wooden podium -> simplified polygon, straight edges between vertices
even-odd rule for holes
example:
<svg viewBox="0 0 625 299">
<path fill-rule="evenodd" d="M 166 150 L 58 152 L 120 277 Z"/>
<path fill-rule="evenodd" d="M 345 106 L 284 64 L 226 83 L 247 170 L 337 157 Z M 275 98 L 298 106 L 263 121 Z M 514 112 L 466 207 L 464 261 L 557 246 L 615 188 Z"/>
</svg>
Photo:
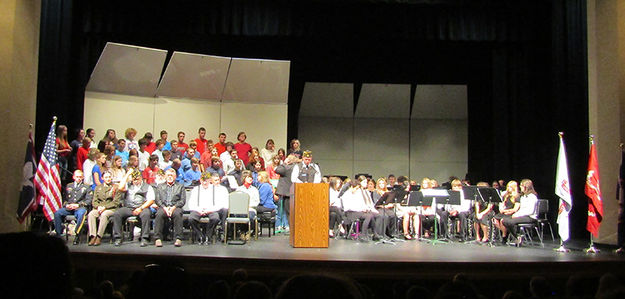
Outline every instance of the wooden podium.
<svg viewBox="0 0 625 299">
<path fill-rule="evenodd" d="M 319 248 L 327 248 L 329 244 L 329 237 L 328 233 L 329 221 L 329 185 L 326 183 L 294 183 L 294 196 L 290 201 L 290 217 L 289 221 L 290 231 L 290 246 L 297 248 L 310 247 Z"/>
</svg>

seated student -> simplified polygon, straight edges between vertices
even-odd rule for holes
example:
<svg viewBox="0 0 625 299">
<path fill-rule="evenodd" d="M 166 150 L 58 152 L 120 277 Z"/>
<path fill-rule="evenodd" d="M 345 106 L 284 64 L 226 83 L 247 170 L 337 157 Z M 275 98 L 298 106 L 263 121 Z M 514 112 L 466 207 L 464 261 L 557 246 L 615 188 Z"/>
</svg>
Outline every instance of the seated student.
<svg viewBox="0 0 625 299">
<path fill-rule="evenodd" d="M 250 167 L 250 165 L 254 165 L 256 162 L 260 162 L 262 165 L 262 169 L 265 169 L 265 163 L 264 159 L 260 156 L 260 153 L 257 147 L 253 147 L 250 155 L 248 161 L 248 169 L 252 170 L 254 168 Z"/>
<path fill-rule="evenodd" d="M 88 215 L 89 237 L 89 246 L 97 246 L 101 244 L 101 240 L 110 218 L 121 205 L 121 198 L 122 192 L 117 192 L 117 185 L 112 184 L 112 177 L 110 172 L 105 171 L 102 175 L 103 183 L 97 186 L 95 189 L 92 202 L 93 210 Z M 99 218 L 99 225 L 97 222 Z"/>
<path fill-rule="evenodd" d="M 201 173 L 199 165 L 199 161 L 198 159 L 194 157 L 195 158 L 191 158 L 191 168 L 185 172 L 184 177 L 184 183 L 183 183 L 185 187 L 194 186 L 198 185 L 200 182 Z"/>
<path fill-rule="evenodd" d="M 212 157 L 216 157 L 218 156 L 216 148 L 212 147 L 212 142 L 209 150 L 207 150 L 201 155 L 200 160 L 200 164 L 202 171 L 206 171 L 211 165 L 211 161 Z"/>
<path fill-rule="evenodd" d="M 374 180 L 367 178 L 367 184 L 366 191 L 371 199 L 371 205 L 377 212 L 378 210 L 378 215 L 376 220 L 376 226 L 381 226 L 379 237 L 384 238 L 386 237 L 386 232 L 389 226 L 390 220 L 392 216 L 394 220 L 394 214 L 389 212 L 385 209 L 380 209 L 376 204 L 380 199 L 383 193 L 381 194 L 376 191 L 376 183 Z M 377 223 L 378 221 L 382 223 Z"/>
<path fill-rule="evenodd" d="M 195 150 L 193 148 L 189 147 L 186 151 L 185 154 L 181 160 L 181 162 L 183 173 L 187 171 L 191 168 L 191 158 L 193 158 L 195 154 Z"/>
<path fill-rule="evenodd" d="M 430 229 L 433 230 L 433 226 L 436 220 L 441 220 L 436 218 L 438 216 L 434 207 L 435 207 L 437 202 L 433 201 L 431 206 L 424 206 L 420 207 L 419 216 L 419 221 L 415 225 L 415 230 L 420 233 L 423 229 L 423 237 L 430 237 Z M 432 189 L 432 180 L 426 177 L 422 179 L 421 186 L 421 190 Z M 424 229 L 424 225 L 428 225 L 428 229 Z"/>
<path fill-rule="evenodd" d="M 238 152 L 236 149 L 232 149 L 232 150 L 228 152 L 228 151 L 224 152 L 220 158 L 222 161 L 222 168 L 224 169 L 224 173 L 228 174 L 230 172 L 235 168 L 234 161 L 239 159 L 238 156 Z"/>
<path fill-rule="evenodd" d="M 182 160 L 183 159 L 183 155 L 187 153 L 183 152 L 179 152 L 178 149 L 177 144 L 178 146 L 178 141 L 176 140 L 172 140 L 171 139 L 170 144 L 172 148 L 171 153 L 171 158 L 169 158 L 173 161 L 174 159 L 178 159 Z"/>
<path fill-rule="evenodd" d="M 414 206 L 407 206 L 409 197 L 408 195 L 410 186 L 408 183 L 408 178 L 404 176 L 399 176 L 395 181 L 395 186 L 390 190 L 394 192 L 388 196 L 393 195 L 396 199 L 388 198 L 388 204 L 392 201 L 396 202 L 397 213 L 397 217 L 402 219 L 402 225 L 404 238 L 407 240 L 413 239 L 413 235 L 420 238 L 420 225 L 418 209 Z M 413 234 L 411 234 L 410 225 L 411 219 L 413 224 Z"/>
<path fill-rule="evenodd" d="M 172 162 L 172 164 L 164 169 L 165 171 L 169 169 L 173 169 L 175 170 L 177 175 L 176 180 L 178 182 L 182 184 L 184 181 L 184 171 L 182 167 L 181 162 L 179 159 L 174 159 Z"/>
<path fill-rule="evenodd" d="M 77 149 L 76 160 L 76 169 L 83 171 L 84 171 L 83 166 L 84 162 L 88 159 L 89 150 L 90 150 L 91 139 L 87 137 L 84 137 L 82 141 L 82 146 Z"/>
<path fill-rule="evenodd" d="M 520 206 L 519 200 L 518 183 L 512 180 L 507 183 L 506 190 L 502 197 L 503 201 L 499 203 L 499 212 L 492 218 L 493 225 L 501 231 L 502 239 L 504 243 L 507 239 L 508 235 L 507 228 L 503 224 L 502 220 L 506 218 L 510 218 L 513 214 L 519 210 Z"/>
<path fill-rule="evenodd" d="M 262 162 L 258 161 L 256 162 L 250 162 L 253 163 L 253 167 L 251 170 L 253 181 L 254 186 L 258 187 L 260 185 L 258 179 L 258 174 L 263 171 L 264 171 L 263 164 Z"/>
<path fill-rule="evenodd" d="M 386 236 L 392 237 L 397 229 L 397 222 L 398 218 L 395 212 L 395 203 L 396 194 L 389 191 L 387 191 L 386 182 L 386 178 L 380 177 L 375 183 L 371 180 L 368 186 L 372 193 L 375 204 L 378 211 L 384 218 L 386 222 L 384 224 Z"/>
<path fill-rule="evenodd" d="M 166 171 L 166 182 L 157 186 L 155 192 L 156 198 L 155 200 L 158 207 L 155 218 L 154 225 L 155 247 L 162 247 L 162 242 L 163 230 L 166 218 L 172 220 L 174 225 L 174 236 L 175 240 L 174 245 L 176 248 L 182 246 L 183 230 L 183 210 L 186 200 L 186 194 L 183 185 L 176 182 L 176 171 L 171 168 Z"/>
<path fill-rule="evenodd" d="M 537 194 L 534 188 L 532 181 L 528 179 L 523 179 L 520 184 L 520 208 L 509 218 L 502 219 L 503 224 L 513 237 L 516 237 L 516 245 L 521 247 L 522 241 L 522 236 L 518 234 L 517 228 L 517 224 L 530 223 L 534 220 L 530 217 L 534 214 L 537 202 Z"/>
<path fill-rule="evenodd" d="M 139 169 L 139 161 L 137 156 L 133 155 L 132 155 L 130 156 L 129 157 L 128 162 L 126 166 L 126 169 Z"/>
<path fill-rule="evenodd" d="M 129 151 L 133 149 L 139 150 L 139 145 L 137 141 L 135 138 L 137 133 L 136 129 L 132 128 L 128 128 L 125 132 L 126 145 L 124 149 L 124 151 Z"/>
<path fill-rule="evenodd" d="M 250 171 L 244 171 L 242 176 L 243 184 L 238 187 L 236 191 L 244 192 L 248 194 L 250 198 L 249 205 L 249 215 L 250 219 L 255 219 L 256 215 L 256 208 L 260 202 L 260 197 L 258 189 L 252 185 L 253 179 Z"/>
<path fill-rule="evenodd" d="M 149 159 L 148 166 L 143 170 L 142 174 L 146 184 L 153 185 L 151 186 L 156 186 L 155 182 L 156 174 L 157 173 L 159 169 L 158 164 L 158 159 L 157 155 L 153 154 L 152 154 Z"/>
<path fill-rule="evenodd" d="M 164 169 L 168 167 L 173 164 L 171 157 L 172 155 L 170 151 L 168 150 L 164 150 L 162 153 L 162 159 L 160 160 L 158 165 L 160 169 Z"/>
<path fill-rule="evenodd" d="M 125 170 L 122 166 L 122 158 L 119 156 L 114 156 L 112 160 L 112 164 L 110 169 L 108 170 L 111 172 L 112 176 L 112 180 L 114 184 L 118 184 L 123 178 L 125 174 Z"/>
<path fill-rule="evenodd" d="M 490 233 L 489 225 L 491 220 L 494 215 L 493 204 L 485 201 L 480 197 L 475 201 L 475 206 L 476 220 L 474 224 L 476 235 L 476 240 L 479 242 L 485 243 L 489 241 L 489 231 Z M 488 187 L 488 183 L 482 182 L 478 182 L 477 185 L 479 187 L 481 186 Z"/>
<path fill-rule="evenodd" d="M 166 130 L 162 130 L 160 133 L 160 139 L 158 140 L 161 140 L 164 146 L 162 150 L 167 150 L 172 151 L 172 147 L 170 142 L 167 140 L 168 136 L 168 134 Z"/>
<path fill-rule="evenodd" d="M 125 147 L 126 143 L 125 139 L 119 139 L 117 143 L 117 148 L 115 152 L 115 155 L 120 156 L 122 159 L 122 167 L 126 167 L 128 160 L 129 156 L 129 152 L 123 150 Z"/>
<path fill-rule="evenodd" d="M 151 132 L 146 132 L 143 138 L 146 139 L 147 142 L 145 150 L 151 155 L 156 149 L 156 145 L 155 142 L 151 141 L 153 140 L 153 136 Z"/>
<path fill-rule="evenodd" d="M 341 188 L 342 183 L 339 177 L 331 177 L 329 184 L 329 205 L 330 203 L 329 212 L 329 237 L 334 237 L 334 228 L 338 226 L 342 234 L 345 234 L 345 229 L 341 224 L 343 220 L 344 216 L 342 200 L 339 197 L 339 192 Z"/>
<path fill-rule="evenodd" d="M 462 189 L 462 182 L 458 179 L 453 179 L 451 182 L 451 190 L 460 192 L 461 205 L 448 205 L 447 209 L 449 212 L 449 216 L 452 221 L 458 220 L 458 224 L 456 228 L 456 232 L 458 232 L 461 242 L 467 238 L 465 233 L 468 228 L 467 225 L 467 220 L 470 215 L 471 211 L 471 201 L 464 198 L 464 195 Z"/>
<path fill-rule="evenodd" d="M 144 138 L 141 138 L 138 143 L 139 143 L 138 157 L 139 163 L 139 170 L 142 171 L 148 166 L 150 154 L 146 149 L 148 144 L 148 140 Z"/>
<path fill-rule="evenodd" d="M 192 140 L 193 141 L 189 142 L 189 147 L 187 148 L 192 148 L 194 151 L 193 157 L 197 158 L 199 160 L 201 156 L 197 149 L 197 144 L 196 142 Z"/>
<path fill-rule="evenodd" d="M 269 178 L 268 173 L 264 171 L 260 171 L 258 174 L 258 179 L 259 187 L 258 185 L 259 197 L 259 204 L 256 208 L 258 213 L 270 212 L 275 216 L 277 205 L 276 207 L 275 202 L 278 198 L 275 196 L 274 191 L 272 186 L 269 182 Z"/>
<path fill-rule="evenodd" d="M 63 208 L 61 208 L 54 213 L 54 224 L 57 237 L 63 235 L 63 228 L 62 224 L 65 217 L 69 215 L 75 215 L 77 222 L 74 231 L 76 233 L 72 244 L 77 245 L 79 242 L 80 231 L 84 223 L 86 213 L 91 204 L 91 198 L 92 196 L 90 187 L 84 184 L 83 183 L 83 172 L 80 170 L 75 170 L 73 174 L 73 180 L 74 182 L 67 184 L 64 194 L 64 203 Z"/>
<path fill-rule="evenodd" d="M 207 245 L 211 243 L 215 228 L 220 222 L 224 223 L 227 214 L 229 195 L 228 190 L 224 187 L 220 185 L 220 180 L 218 176 L 211 177 L 210 173 L 203 172 L 200 179 L 201 184 L 193 188 L 190 194 L 189 203 L 188 207 L 191 212 L 189 218 L 190 218 L 191 226 L 198 236 L 198 243 Z M 209 221 L 206 225 L 206 235 L 202 230 L 200 220 L 201 217 L 208 217 Z"/>
<path fill-rule="evenodd" d="M 164 145 L 163 141 L 159 139 L 155 143 L 155 150 L 151 153 L 157 155 L 158 159 L 159 157 L 159 162 L 163 160 L 162 154 L 164 146 Z"/>
<path fill-rule="evenodd" d="M 375 226 L 373 239 L 377 240 L 383 232 L 382 223 L 378 212 L 373 205 L 372 200 L 365 189 L 367 182 L 366 178 L 364 176 L 360 176 L 357 180 L 353 181 L 350 188 L 344 192 L 341 198 L 346 218 L 351 222 L 359 220 L 362 221 L 360 239 L 365 241 L 368 240 L 368 230 L 371 226 Z"/>
<path fill-rule="evenodd" d="M 150 185 L 143 181 L 140 170 L 134 169 L 127 172 L 118 187 L 118 192 L 122 192 L 124 196 L 123 206 L 115 211 L 113 215 L 113 237 L 115 246 L 120 246 L 122 242 L 122 227 L 127 218 L 133 216 L 138 216 L 141 222 L 141 240 L 140 247 L 148 246 L 152 212 L 150 206 L 155 202 L 155 194 L 153 189 Z"/>
<path fill-rule="evenodd" d="M 235 162 L 235 168 L 226 175 L 229 175 L 234 176 L 238 185 L 241 185 L 242 183 L 242 174 L 245 169 L 243 166 L 243 163 L 241 159 L 237 159 Z"/>
<path fill-rule="evenodd" d="M 217 157 L 213 157 L 211 160 L 211 167 L 209 167 L 206 171 L 211 173 L 211 175 L 216 175 L 220 177 L 221 179 L 225 175 L 224 171 L 221 167 L 221 160 Z"/>
<path fill-rule="evenodd" d="M 93 191 L 98 186 L 104 183 L 102 176 L 102 173 L 107 170 L 106 169 L 104 165 L 105 165 L 106 160 L 106 156 L 102 153 L 98 151 L 95 155 L 96 163 L 93 167 L 91 173 L 93 182 L 92 189 Z"/>
</svg>

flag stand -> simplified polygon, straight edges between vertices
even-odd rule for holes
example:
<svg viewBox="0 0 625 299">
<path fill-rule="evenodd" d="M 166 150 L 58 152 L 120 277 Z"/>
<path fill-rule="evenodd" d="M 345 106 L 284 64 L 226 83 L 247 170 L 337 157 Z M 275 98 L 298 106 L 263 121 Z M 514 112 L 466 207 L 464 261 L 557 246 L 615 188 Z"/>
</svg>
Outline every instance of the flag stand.
<svg viewBox="0 0 625 299">
<path fill-rule="evenodd" d="M 587 253 L 598 253 L 601 251 L 594 246 L 593 236 L 591 233 L 590 238 L 590 246 L 584 251 Z"/>
</svg>

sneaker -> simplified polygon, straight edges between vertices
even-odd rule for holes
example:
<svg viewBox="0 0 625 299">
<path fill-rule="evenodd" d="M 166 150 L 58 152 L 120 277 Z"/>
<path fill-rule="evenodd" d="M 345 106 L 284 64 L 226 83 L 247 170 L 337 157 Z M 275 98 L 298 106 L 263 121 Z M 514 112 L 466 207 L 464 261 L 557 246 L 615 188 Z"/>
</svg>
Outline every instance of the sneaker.
<svg viewBox="0 0 625 299">
<path fill-rule="evenodd" d="M 159 239 L 158 238 L 155 242 L 155 246 L 158 247 L 162 247 L 163 245 L 161 240 Z"/>
<path fill-rule="evenodd" d="M 177 247 L 181 247 L 182 245 L 182 241 L 180 239 L 176 239 L 175 243 L 174 241 L 174 246 Z"/>
<path fill-rule="evenodd" d="M 122 240 L 120 239 L 116 239 L 114 243 L 114 246 L 118 247 L 121 246 L 122 242 Z"/>
<path fill-rule="evenodd" d="M 79 245 L 80 241 L 80 239 L 78 235 L 77 234 L 74 238 L 73 243 L 73 245 Z"/>
<path fill-rule="evenodd" d="M 333 238 L 334 236 L 334 232 L 331 228 L 329 231 L 329 237 Z"/>
<path fill-rule="evenodd" d="M 148 246 L 148 242 L 146 240 L 142 240 L 140 244 L 140 247 L 144 247 Z"/>
</svg>

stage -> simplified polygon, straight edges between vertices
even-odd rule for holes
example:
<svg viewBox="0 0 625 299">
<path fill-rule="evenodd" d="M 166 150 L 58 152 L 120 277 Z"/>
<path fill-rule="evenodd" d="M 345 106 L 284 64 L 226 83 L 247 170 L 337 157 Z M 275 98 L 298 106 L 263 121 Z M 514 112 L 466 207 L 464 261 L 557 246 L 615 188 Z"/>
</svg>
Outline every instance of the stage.
<svg viewBox="0 0 625 299">
<path fill-rule="evenodd" d="M 413 279 L 448 279 L 458 272 L 466 273 L 477 279 L 492 279 L 495 275 L 497 279 L 512 280 L 539 275 L 556 279 L 565 279 L 574 273 L 599 276 L 609 271 L 620 276 L 625 273 L 625 257 L 617 255 L 607 248 L 596 254 L 587 254 L 580 250 L 564 253 L 554 252 L 554 243 L 546 243 L 544 248 L 537 245 L 529 245 L 519 248 L 503 245 L 493 246 L 453 242 L 445 244 L 431 244 L 425 241 L 410 240 L 392 245 L 341 239 L 331 239 L 329 248 L 293 248 L 289 245 L 288 236 L 280 235 L 269 237 L 265 235 L 244 245 L 225 245 L 221 243 L 205 246 L 191 244 L 186 240 L 181 248 L 174 247 L 172 242 L 164 242 L 162 249 L 151 245 L 142 249 L 137 241 L 127 242 L 117 248 L 106 239 L 100 247 L 89 247 L 84 243 L 76 246 L 68 244 L 73 265 L 77 273 L 93 271 L 116 272 L 129 272 L 140 270 L 148 263 L 171 264 L 183 267 L 188 274 L 196 275 L 229 276 L 236 268 L 245 268 L 251 277 L 266 275 L 268 271 L 275 277 L 285 277 L 304 272 L 328 272 L 346 275 L 355 279 L 397 279 L 399 275 Z"/>
</svg>

